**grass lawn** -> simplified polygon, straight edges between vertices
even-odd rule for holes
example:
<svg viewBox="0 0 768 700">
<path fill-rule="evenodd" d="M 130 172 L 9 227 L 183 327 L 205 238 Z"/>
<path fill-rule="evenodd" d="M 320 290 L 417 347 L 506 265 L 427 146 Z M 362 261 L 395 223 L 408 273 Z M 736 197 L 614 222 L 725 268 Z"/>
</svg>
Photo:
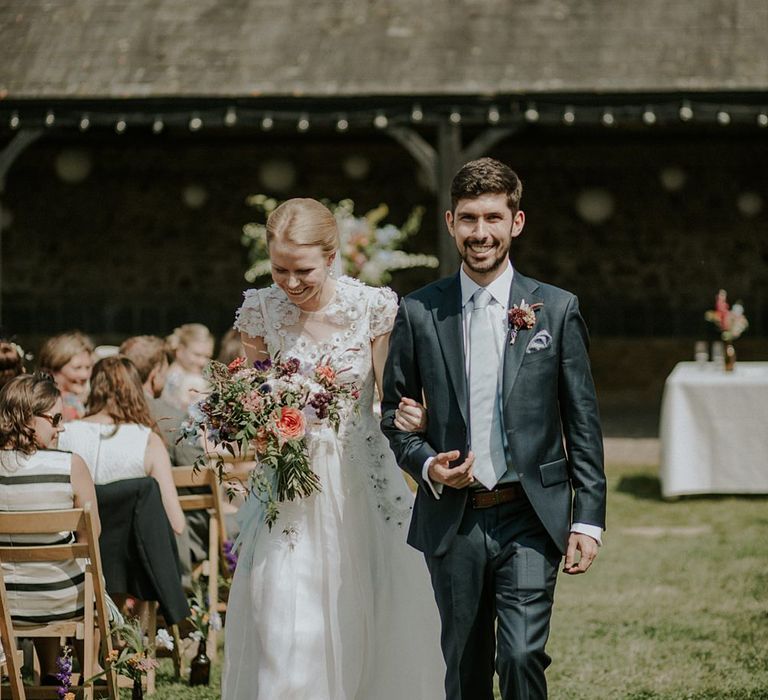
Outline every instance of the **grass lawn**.
<svg viewBox="0 0 768 700">
<path fill-rule="evenodd" d="M 548 673 L 551 698 L 573 700 L 762 699 L 768 697 L 768 497 L 698 497 L 662 502 L 655 468 L 609 467 L 608 529 L 602 550 L 589 574 L 578 577 L 559 576 L 549 649 L 554 662 Z"/>
<path fill-rule="evenodd" d="M 605 545 L 590 573 L 579 577 L 560 575 L 549 652 L 554 660 L 548 674 L 551 700 L 768 700 L 768 497 L 698 497 L 664 503 L 660 497 L 656 467 L 610 467 L 608 522 Z M 164 659 L 155 700 L 220 698 L 218 667 L 210 688 L 202 689 L 172 682 L 170 661 Z"/>
</svg>

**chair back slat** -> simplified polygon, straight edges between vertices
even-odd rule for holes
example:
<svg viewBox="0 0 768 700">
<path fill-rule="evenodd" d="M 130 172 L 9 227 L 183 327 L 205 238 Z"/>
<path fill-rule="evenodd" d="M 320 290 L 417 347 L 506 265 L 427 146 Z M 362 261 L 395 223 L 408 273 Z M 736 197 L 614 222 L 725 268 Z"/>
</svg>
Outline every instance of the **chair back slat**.
<svg viewBox="0 0 768 700">
<path fill-rule="evenodd" d="M 187 495 L 179 495 L 178 498 L 183 511 L 201 510 L 215 507 L 213 496 L 210 494 L 191 494 Z"/>
<path fill-rule="evenodd" d="M 180 466 L 178 467 L 173 467 L 172 471 L 174 482 L 177 488 L 202 487 L 210 486 L 210 470 L 204 469 L 195 470 L 193 466 Z"/>
<path fill-rule="evenodd" d="M 83 527 L 83 511 L 79 509 L 72 509 L 68 510 L 0 512 L 0 534 L 40 534 L 61 531 L 75 531 Z"/>
<path fill-rule="evenodd" d="M 90 558 L 90 553 L 88 545 L 84 543 L 72 543 L 60 545 L 34 545 L 20 544 L 13 546 L 0 546 L 0 561 L 7 562 L 52 562 L 75 558 Z"/>
</svg>

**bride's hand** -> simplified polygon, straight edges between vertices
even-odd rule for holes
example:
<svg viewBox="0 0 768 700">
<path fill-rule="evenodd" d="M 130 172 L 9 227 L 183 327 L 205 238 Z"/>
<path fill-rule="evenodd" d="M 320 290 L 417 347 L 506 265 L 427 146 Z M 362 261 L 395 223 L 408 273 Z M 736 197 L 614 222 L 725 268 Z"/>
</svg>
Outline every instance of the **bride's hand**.
<svg viewBox="0 0 768 700">
<path fill-rule="evenodd" d="M 427 412 L 423 405 L 412 399 L 403 396 L 395 413 L 394 425 L 400 430 L 408 432 L 425 432 L 427 425 Z"/>
</svg>

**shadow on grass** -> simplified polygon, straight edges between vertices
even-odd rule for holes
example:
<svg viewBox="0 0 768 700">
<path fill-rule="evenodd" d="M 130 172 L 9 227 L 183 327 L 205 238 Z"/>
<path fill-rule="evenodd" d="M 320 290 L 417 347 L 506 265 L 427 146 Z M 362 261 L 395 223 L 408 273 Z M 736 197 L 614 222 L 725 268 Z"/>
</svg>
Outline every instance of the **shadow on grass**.
<svg viewBox="0 0 768 700">
<path fill-rule="evenodd" d="M 645 474 L 638 474 L 636 475 L 622 476 L 619 481 L 616 490 L 621 493 L 625 493 L 641 499 L 654 500 L 658 501 L 662 500 L 660 481 L 657 477 Z"/>
</svg>

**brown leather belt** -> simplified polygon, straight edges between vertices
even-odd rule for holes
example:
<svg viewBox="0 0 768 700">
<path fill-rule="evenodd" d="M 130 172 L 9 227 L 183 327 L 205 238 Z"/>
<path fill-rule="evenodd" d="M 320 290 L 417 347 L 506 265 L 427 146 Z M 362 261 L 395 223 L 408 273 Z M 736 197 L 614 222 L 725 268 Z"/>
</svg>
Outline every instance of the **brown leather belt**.
<svg viewBox="0 0 768 700">
<path fill-rule="evenodd" d="M 470 490 L 470 494 L 471 504 L 474 509 L 481 509 L 493 507 L 503 503 L 510 502 L 521 498 L 525 495 L 522 486 L 517 482 L 512 483 L 503 484 L 490 491 L 484 489 Z"/>
</svg>

